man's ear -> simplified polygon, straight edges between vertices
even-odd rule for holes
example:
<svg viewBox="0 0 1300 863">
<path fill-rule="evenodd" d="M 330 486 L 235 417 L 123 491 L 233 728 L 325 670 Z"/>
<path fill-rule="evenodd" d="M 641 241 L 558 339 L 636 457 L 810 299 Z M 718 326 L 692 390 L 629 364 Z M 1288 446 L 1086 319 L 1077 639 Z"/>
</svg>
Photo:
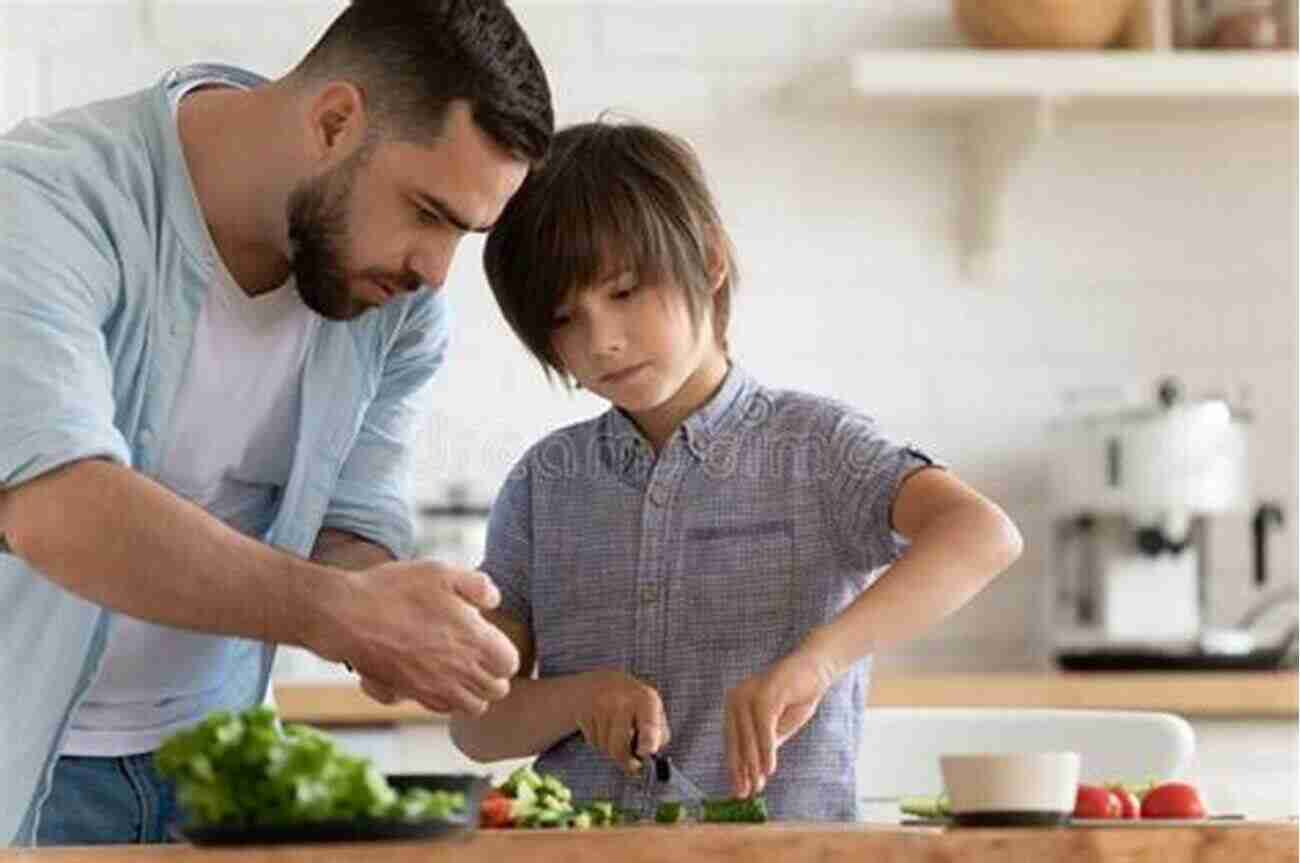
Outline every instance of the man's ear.
<svg viewBox="0 0 1300 863">
<path fill-rule="evenodd" d="M 337 163 L 353 153 L 364 141 L 368 119 L 363 92 L 351 82 L 337 81 L 326 85 L 313 96 L 308 107 L 308 135 L 310 152 L 318 160 Z"/>
</svg>

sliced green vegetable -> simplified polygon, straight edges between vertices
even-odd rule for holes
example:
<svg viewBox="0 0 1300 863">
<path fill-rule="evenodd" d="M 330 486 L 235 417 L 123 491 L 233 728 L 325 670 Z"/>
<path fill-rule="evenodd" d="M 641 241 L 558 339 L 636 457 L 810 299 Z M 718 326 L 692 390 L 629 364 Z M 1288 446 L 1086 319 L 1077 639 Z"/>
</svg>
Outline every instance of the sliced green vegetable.
<svg viewBox="0 0 1300 863">
<path fill-rule="evenodd" d="M 514 770 L 499 789 L 511 798 L 511 817 L 516 828 L 549 829 L 587 829 L 614 825 L 620 822 L 621 816 L 611 801 L 596 801 L 579 808 L 574 806 L 571 790 L 555 775 L 540 775 L 530 765 Z"/>
<path fill-rule="evenodd" d="M 923 818 L 943 818 L 951 815 L 949 800 L 946 794 L 941 794 L 936 796 L 912 796 L 901 798 L 899 802 L 900 809 L 903 813 Z"/>
<path fill-rule="evenodd" d="M 620 814 L 611 801 L 594 801 L 582 809 L 582 813 L 589 815 L 591 826 L 599 827 L 616 825 L 622 820 Z"/>
<path fill-rule="evenodd" d="M 765 798 L 759 796 L 746 799 L 712 799 L 703 801 L 701 808 L 700 821 L 710 823 L 762 823 L 768 820 Z"/>
<path fill-rule="evenodd" d="M 658 805 L 654 818 L 657 823 L 670 824 L 685 822 L 688 815 L 687 808 L 683 803 L 677 802 L 665 802 Z"/>
</svg>

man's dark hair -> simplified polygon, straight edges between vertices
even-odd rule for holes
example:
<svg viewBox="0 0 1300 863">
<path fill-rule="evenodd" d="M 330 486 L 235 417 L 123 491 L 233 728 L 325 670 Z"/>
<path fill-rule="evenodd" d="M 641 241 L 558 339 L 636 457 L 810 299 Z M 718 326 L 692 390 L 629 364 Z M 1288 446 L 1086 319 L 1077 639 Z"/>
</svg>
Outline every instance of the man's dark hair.
<svg viewBox="0 0 1300 863">
<path fill-rule="evenodd" d="M 367 110 L 380 134 L 427 146 L 441 133 L 449 104 L 460 99 L 470 103 L 475 124 L 505 150 L 535 165 L 545 157 L 554 129 L 551 95 L 545 73 L 523 29 L 502 0 L 354 0 L 333 22 L 291 74 L 306 81 L 347 80 L 363 91 Z"/>
<path fill-rule="evenodd" d="M 681 138 L 641 124 L 603 120 L 571 126 L 557 133 L 545 163 L 530 173 L 488 234 L 483 255 L 486 277 L 507 322 L 545 371 L 566 374 L 551 342 L 555 312 L 574 291 L 584 290 L 617 270 L 631 270 L 644 282 L 673 283 L 683 294 L 693 322 L 711 302 L 713 334 L 725 351 L 731 294 L 739 280 L 733 248 L 692 147 Z M 722 282 L 715 294 L 712 284 L 721 271 Z"/>
</svg>

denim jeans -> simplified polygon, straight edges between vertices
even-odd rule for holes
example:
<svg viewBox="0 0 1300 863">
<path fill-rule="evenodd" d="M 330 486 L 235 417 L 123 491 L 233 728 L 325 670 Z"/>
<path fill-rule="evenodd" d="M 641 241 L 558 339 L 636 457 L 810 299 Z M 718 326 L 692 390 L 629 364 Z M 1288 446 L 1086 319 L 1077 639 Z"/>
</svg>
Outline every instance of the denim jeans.
<svg viewBox="0 0 1300 863">
<path fill-rule="evenodd" d="M 37 846 L 157 843 L 175 841 L 170 832 L 179 817 L 173 784 L 158 776 L 152 765 L 152 753 L 119 757 L 61 756 L 56 763 L 52 790 L 41 809 L 37 831 Z"/>
</svg>

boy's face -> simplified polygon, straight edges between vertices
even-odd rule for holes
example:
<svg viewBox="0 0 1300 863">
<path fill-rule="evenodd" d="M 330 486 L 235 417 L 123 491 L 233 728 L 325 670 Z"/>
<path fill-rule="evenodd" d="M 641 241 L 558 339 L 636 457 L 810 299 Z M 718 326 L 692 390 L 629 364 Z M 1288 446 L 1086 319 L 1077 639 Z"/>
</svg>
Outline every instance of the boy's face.
<svg viewBox="0 0 1300 863">
<path fill-rule="evenodd" d="M 715 337 L 707 304 L 697 323 L 692 322 L 683 289 L 671 281 L 643 282 L 633 270 L 621 269 L 603 275 L 591 289 L 573 292 L 555 312 L 551 342 L 565 369 L 580 385 L 630 413 L 652 438 L 671 431 L 678 423 L 707 400 L 725 373 L 726 358 Z"/>
<path fill-rule="evenodd" d="M 425 285 L 441 289 L 460 239 L 469 231 L 482 232 L 488 229 L 525 178 L 529 166 L 502 149 L 474 124 L 468 105 L 460 102 L 450 105 L 442 136 L 430 147 L 397 141 L 379 141 L 367 151 L 359 149 L 330 171 L 302 184 L 290 198 L 288 216 L 293 250 L 292 267 L 299 292 L 308 306 L 329 319 L 347 320 Z"/>
</svg>

